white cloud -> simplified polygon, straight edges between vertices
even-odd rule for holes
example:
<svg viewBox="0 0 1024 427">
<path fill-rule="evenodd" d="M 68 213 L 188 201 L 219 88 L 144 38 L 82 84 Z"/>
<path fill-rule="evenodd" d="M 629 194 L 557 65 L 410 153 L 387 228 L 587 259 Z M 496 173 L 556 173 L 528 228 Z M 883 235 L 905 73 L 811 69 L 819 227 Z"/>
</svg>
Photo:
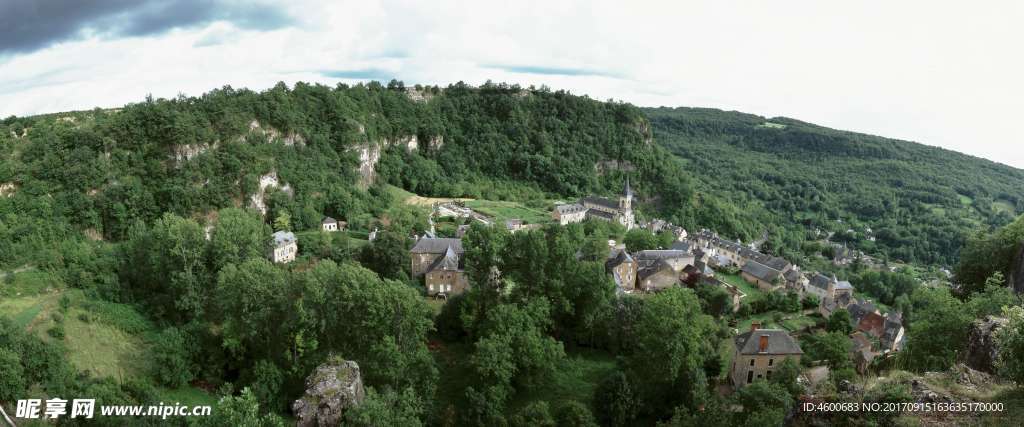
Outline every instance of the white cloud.
<svg viewBox="0 0 1024 427">
<path fill-rule="evenodd" d="M 222 21 L 141 38 L 71 41 L 0 62 L 0 115 L 27 114 L 118 105 L 141 100 L 147 93 L 168 98 L 179 93 L 196 94 L 225 85 L 263 89 L 277 82 L 316 81 L 332 84 L 348 76 L 396 77 L 410 83 L 446 84 L 461 80 L 478 85 L 487 79 L 563 88 L 598 99 L 619 99 L 645 106 L 708 106 L 772 116 L 783 115 L 832 127 L 918 141 L 1024 167 L 1024 126 L 1018 125 L 1016 114 L 1024 109 L 1024 59 L 1018 53 L 1024 7 L 1012 1 L 979 4 L 923 2 L 651 2 L 575 2 L 529 1 L 524 3 L 482 2 L 345 1 L 326 7 L 310 0 L 285 4 L 296 25 L 273 30 L 241 29 Z"/>
</svg>

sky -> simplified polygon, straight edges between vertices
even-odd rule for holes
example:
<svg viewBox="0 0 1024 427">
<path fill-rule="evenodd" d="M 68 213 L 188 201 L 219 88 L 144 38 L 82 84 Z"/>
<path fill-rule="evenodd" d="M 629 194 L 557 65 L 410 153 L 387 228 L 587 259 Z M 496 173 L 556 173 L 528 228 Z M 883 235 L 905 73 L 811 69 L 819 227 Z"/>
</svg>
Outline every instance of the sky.
<svg viewBox="0 0 1024 427">
<path fill-rule="evenodd" d="M 742 111 L 770 117 L 784 116 L 835 128 L 921 142 L 1024 168 L 1024 24 L 1024 3 L 1015 1 L 960 2 L 946 1 L 664 1 L 452 1 L 180 0 L 0 0 L 0 117 L 125 105 L 152 96 L 197 95 L 225 85 L 261 90 L 280 82 L 354 83 L 359 81 L 400 79 L 407 85 L 500 82 L 552 87 L 602 100 L 615 99 L 641 106 L 690 106 Z"/>
</svg>

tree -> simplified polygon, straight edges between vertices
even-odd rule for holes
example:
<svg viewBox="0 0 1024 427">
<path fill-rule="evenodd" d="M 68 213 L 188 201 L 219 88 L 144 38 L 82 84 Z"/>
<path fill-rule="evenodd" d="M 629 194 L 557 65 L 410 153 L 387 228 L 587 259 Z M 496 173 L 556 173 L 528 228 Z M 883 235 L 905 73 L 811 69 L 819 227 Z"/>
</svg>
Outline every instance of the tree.
<svg viewBox="0 0 1024 427">
<path fill-rule="evenodd" d="M 715 329 L 711 317 L 702 313 L 699 302 L 691 289 L 673 288 L 657 294 L 645 302 L 636 326 L 636 347 L 626 359 L 627 370 L 646 409 L 658 414 L 667 416 L 681 401 L 693 406 L 699 404 L 693 398 L 693 394 L 701 391 L 704 365 L 707 358 L 717 353 L 713 345 Z"/>
<path fill-rule="evenodd" d="M 378 392 L 372 387 L 367 390 L 366 398 L 363 403 L 349 410 L 345 414 L 344 425 L 368 427 L 379 426 L 400 426 L 415 427 L 423 425 L 420 419 L 425 411 L 423 401 L 412 388 L 406 388 L 400 393 L 388 388 L 383 392 Z"/>
<path fill-rule="evenodd" d="M 215 271 L 228 264 L 239 264 L 249 258 L 263 257 L 269 241 L 270 229 L 255 215 L 247 211 L 235 208 L 227 208 L 219 211 L 217 222 L 211 234 L 210 245 L 210 252 Z"/>
<path fill-rule="evenodd" d="M 593 412 L 600 425 L 617 427 L 624 426 L 630 426 L 639 413 L 639 403 L 628 378 L 623 371 L 616 371 L 602 380 L 595 391 L 592 403 Z"/>
<path fill-rule="evenodd" d="M 1003 315 L 1008 319 L 1008 323 L 996 332 L 996 337 L 1000 350 L 997 365 L 1002 375 L 1018 384 L 1024 384 L 1024 308 L 1017 306 L 1004 309 Z"/>
<path fill-rule="evenodd" d="M 831 332 L 837 332 L 846 335 L 852 333 L 853 329 L 852 321 L 849 312 L 845 309 L 840 309 L 833 312 L 829 317 L 826 324 L 826 331 Z"/>
<path fill-rule="evenodd" d="M 511 420 L 511 425 L 515 427 L 530 427 L 534 426 L 543 427 L 554 427 L 557 425 L 554 418 L 551 413 L 548 403 L 543 401 L 532 402 L 526 406 L 517 414 Z"/>
<path fill-rule="evenodd" d="M 189 350 L 194 348 L 194 343 L 189 343 L 185 334 L 175 327 L 169 327 L 161 332 L 154 341 L 151 356 L 151 368 L 155 377 L 159 383 L 170 388 L 179 388 L 189 383 L 194 377 L 190 351 Z"/>
<path fill-rule="evenodd" d="M 18 354 L 7 348 L 0 347 L 0 402 L 12 402 L 22 397 L 27 385 L 21 360 Z"/>
<path fill-rule="evenodd" d="M 407 237 L 391 231 L 384 231 L 379 233 L 376 239 L 364 248 L 362 255 L 362 263 L 368 268 L 380 274 L 382 278 L 407 280 L 410 274 L 409 252 L 411 241 Z"/>
<path fill-rule="evenodd" d="M 986 282 L 984 289 L 972 295 L 966 304 L 966 308 L 973 318 L 981 318 L 990 315 L 998 315 L 1002 313 L 1003 307 L 1020 305 L 1020 298 L 1007 286 L 1001 272 L 996 272 Z"/>
<path fill-rule="evenodd" d="M 966 342 L 970 323 L 973 319 L 964 307 L 963 303 L 950 294 L 947 288 L 920 288 L 911 295 L 912 308 L 910 312 L 906 346 L 900 355 L 910 369 L 921 371 L 938 371 L 946 369 L 955 362 L 958 350 L 963 348 Z"/>
<path fill-rule="evenodd" d="M 801 368 L 797 362 L 792 358 L 785 358 L 783 362 L 776 369 L 770 380 L 771 383 L 776 384 L 784 388 L 792 397 L 799 397 L 802 393 L 803 388 L 797 381 L 801 373 Z"/>
<path fill-rule="evenodd" d="M 217 427 L 233 427 L 237 426 L 258 427 L 284 427 L 284 422 L 280 417 L 274 414 L 261 415 L 260 406 L 258 401 L 250 389 L 244 388 L 239 396 L 225 396 L 219 400 L 209 417 L 198 417 L 198 424 L 202 426 Z"/>
<path fill-rule="evenodd" d="M 274 220 L 273 225 L 274 230 L 279 231 L 287 231 L 291 230 L 291 215 L 286 211 L 281 211 Z"/>
<path fill-rule="evenodd" d="M 598 425 L 593 415 L 586 405 L 574 400 L 570 400 L 562 403 L 556 407 L 554 417 L 555 421 L 555 425 L 564 426 L 587 427 L 597 427 Z"/>
<path fill-rule="evenodd" d="M 740 416 L 743 421 L 740 425 L 761 425 L 765 426 L 774 425 L 782 425 L 786 413 L 788 413 L 794 402 L 792 397 L 783 386 L 759 380 L 740 389 L 736 394 L 736 400 L 744 409 Z"/>
<path fill-rule="evenodd" d="M 627 251 L 634 252 L 645 250 L 656 249 L 658 248 L 658 240 L 656 236 L 646 229 L 634 228 L 626 233 L 624 240 Z"/>
<path fill-rule="evenodd" d="M 202 315 L 210 290 L 207 285 L 209 278 L 205 254 L 207 244 L 202 227 L 193 220 L 168 213 L 156 221 L 149 230 L 140 225 L 132 228 L 126 250 L 128 255 L 121 268 L 122 274 L 131 287 L 134 296 L 145 303 L 159 317 L 166 317 L 182 323 Z"/>
<path fill-rule="evenodd" d="M 286 331 L 287 325 L 285 321 L 289 316 L 289 299 L 286 294 L 287 280 L 286 273 L 263 258 L 252 258 L 238 265 L 228 264 L 219 272 L 216 291 L 222 330 L 223 346 L 239 358 L 251 353 L 251 356 L 265 356 L 276 355 L 279 348 L 289 348 L 278 340 L 289 336 Z"/>
</svg>

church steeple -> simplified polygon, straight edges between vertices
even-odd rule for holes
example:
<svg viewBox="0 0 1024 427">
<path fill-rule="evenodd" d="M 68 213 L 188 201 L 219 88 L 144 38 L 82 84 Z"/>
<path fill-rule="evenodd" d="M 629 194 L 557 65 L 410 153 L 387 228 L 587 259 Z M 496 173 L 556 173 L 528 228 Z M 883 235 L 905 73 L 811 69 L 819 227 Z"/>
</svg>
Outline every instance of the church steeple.
<svg viewBox="0 0 1024 427">
<path fill-rule="evenodd" d="M 633 196 L 633 193 L 630 186 L 628 177 L 627 176 L 625 183 L 623 194 L 619 199 L 619 206 L 620 210 L 631 210 L 631 204 Z"/>
<path fill-rule="evenodd" d="M 627 177 L 625 181 L 624 194 L 624 196 L 631 199 L 633 195 L 629 182 L 629 178 Z"/>
</svg>

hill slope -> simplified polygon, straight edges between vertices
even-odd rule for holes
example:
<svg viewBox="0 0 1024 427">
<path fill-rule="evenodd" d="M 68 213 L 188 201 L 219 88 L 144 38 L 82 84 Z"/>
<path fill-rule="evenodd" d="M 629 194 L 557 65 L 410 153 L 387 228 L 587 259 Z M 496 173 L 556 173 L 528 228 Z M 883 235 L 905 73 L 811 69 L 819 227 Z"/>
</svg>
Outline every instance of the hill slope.
<svg viewBox="0 0 1024 427">
<path fill-rule="evenodd" d="M 898 140 L 834 130 L 786 118 L 766 118 L 749 114 L 697 108 L 644 109 L 652 124 L 656 141 L 685 161 L 686 167 L 699 182 L 700 190 L 723 197 L 754 215 L 766 230 L 776 223 L 786 230 L 775 230 L 772 237 L 800 246 L 800 238 L 786 235 L 815 229 L 838 232 L 832 239 L 904 261 L 945 264 L 953 264 L 966 236 L 976 229 L 987 229 L 1009 223 L 1017 213 L 1024 211 L 1024 171 L 943 149 Z"/>
</svg>

